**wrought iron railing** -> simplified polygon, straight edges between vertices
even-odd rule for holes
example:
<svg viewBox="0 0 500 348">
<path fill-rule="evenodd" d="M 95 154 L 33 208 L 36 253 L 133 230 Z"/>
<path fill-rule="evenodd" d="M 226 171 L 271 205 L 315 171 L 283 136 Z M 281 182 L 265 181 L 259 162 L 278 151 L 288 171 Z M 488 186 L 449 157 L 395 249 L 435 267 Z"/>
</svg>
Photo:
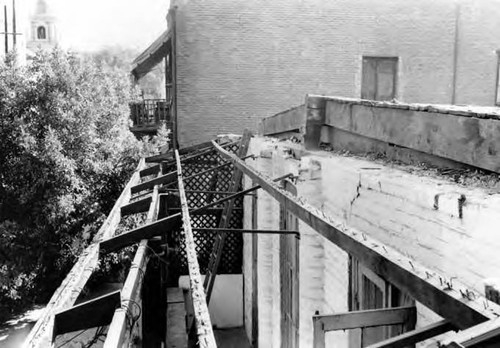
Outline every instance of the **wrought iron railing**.
<svg viewBox="0 0 500 348">
<path fill-rule="evenodd" d="M 167 128 L 171 128 L 172 117 L 171 108 L 171 104 L 165 99 L 144 99 L 143 101 L 139 102 L 130 103 L 130 116 L 134 127 L 145 127 L 158 126 L 164 123 L 167 125 Z"/>
</svg>

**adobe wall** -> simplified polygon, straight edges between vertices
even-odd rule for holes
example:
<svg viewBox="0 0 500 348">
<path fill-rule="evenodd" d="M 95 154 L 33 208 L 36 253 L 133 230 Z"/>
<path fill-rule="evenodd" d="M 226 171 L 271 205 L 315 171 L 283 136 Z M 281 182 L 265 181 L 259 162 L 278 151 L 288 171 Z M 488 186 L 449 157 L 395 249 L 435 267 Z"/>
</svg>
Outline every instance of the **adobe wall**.
<svg viewBox="0 0 500 348">
<path fill-rule="evenodd" d="M 498 137 L 500 130 L 500 109 L 492 107 L 462 107 L 447 105 L 437 105 L 379 102 L 349 98 L 314 96 L 306 97 L 306 120 L 304 138 L 306 148 L 313 149 L 326 144 L 337 150 L 343 149 L 359 153 L 380 153 L 396 159 L 411 163 L 427 162 L 442 167 L 458 167 L 471 166 L 500 173 L 500 141 Z"/>
<path fill-rule="evenodd" d="M 252 138 L 250 152 L 260 156 L 256 161 L 248 160 L 248 164 L 273 177 L 289 172 L 301 174 L 297 184 L 298 194 L 342 224 L 354 228 L 379 241 L 380 245 L 393 248 L 433 271 L 433 276 L 449 279 L 455 276 L 472 291 L 484 295 L 484 279 L 500 277 L 498 249 L 500 242 L 496 235 L 496 227 L 500 222 L 500 193 L 487 189 L 489 183 L 465 186 L 455 183 L 452 178 L 417 168 L 324 151 L 305 152 L 301 145 L 269 138 Z M 302 235 L 300 245 L 300 346 L 307 347 L 312 345 L 312 317 L 316 310 L 323 314 L 348 311 L 348 269 L 346 253 L 300 222 L 299 229 Z M 279 247 L 275 237 L 259 236 L 258 270 L 259 274 L 259 342 L 264 346 L 279 347 Z M 279 211 L 275 202 L 264 192 L 258 191 L 258 228 L 278 228 Z M 248 263 L 251 251 L 245 238 L 244 271 L 245 320 L 251 308 L 251 268 Z M 439 317 L 418 303 L 418 327 L 434 322 Z M 344 333 L 327 334 L 327 344 L 340 348 L 347 338 Z M 246 225 L 252 215 L 245 211 Z"/>
<path fill-rule="evenodd" d="M 397 99 L 412 102 L 449 103 L 451 99 L 455 29 L 455 1 L 412 0 L 403 2 L 396 0 L 342 0 L 338 1 L 302 0 L 251 1 L 227 0 L 212 2 L 197 0 L 177 0 L 172 2 L 172 7 L 176 6 L 178 107 L 179 139 L 182 146 L 210 139 L 220 133 L 240 133 L 244 127 L 256 130 L 258 119 L 275 114 L 301 103 L 306 93 L 360 97 L 362 56 L 400 56 Z M 485 58 L 492 61 L 496 45 Z"/>
</svg>

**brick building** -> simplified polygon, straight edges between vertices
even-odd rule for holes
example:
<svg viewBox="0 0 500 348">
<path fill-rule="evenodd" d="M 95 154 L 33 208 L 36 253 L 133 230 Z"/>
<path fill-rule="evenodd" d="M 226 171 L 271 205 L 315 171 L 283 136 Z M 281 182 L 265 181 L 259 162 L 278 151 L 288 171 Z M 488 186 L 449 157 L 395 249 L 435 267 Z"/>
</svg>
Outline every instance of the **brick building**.
<svg viewBox="0 0 500 348">
<path fill-rule="evenodd" d="M 171 6 L 168 36 L 168 51 L 173 53 L 171 57 L 176 103 L 178 140 L 181 145 L 188 145 L 200 140 L 207 140 L 220 133 L 239 132 L 245 127 L 255 129 L 259 118 L 271 115 L 294 106 L 308 93 L 377 99 L 395 99 L 406 102 L 419 102 L 445 104 L 472 104 L 493 106 L 496 102 L 498 59 L 496 51 L 500 46 L 500 40 L 496 34 L 500 28 L 500 3 L 496 0 L 475 1 L 471 0 L 421 1 L 373 0 L 305 1 L 244 1 L 224 0 L 213 3 L 200 0 L 173 0 Z M 135 74 L 151 63 L 151 59 L 136 61 Z M 145 53 L 153 53 L 158 46 L 153 45 Z"/>
</svg>

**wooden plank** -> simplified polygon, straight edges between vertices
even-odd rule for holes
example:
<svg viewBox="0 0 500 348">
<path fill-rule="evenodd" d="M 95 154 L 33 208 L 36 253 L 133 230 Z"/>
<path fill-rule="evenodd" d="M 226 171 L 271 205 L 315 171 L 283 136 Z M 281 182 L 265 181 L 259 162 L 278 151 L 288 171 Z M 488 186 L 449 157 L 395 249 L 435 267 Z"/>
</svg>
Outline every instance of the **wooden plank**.
<svg viewBox="0 0 500 348">
<path fill-rule="evenodd" d="M 140 171 L 140 178 L 151 175 L 156 174 L 160 171 L 161 168 L 159 164 L 158 164 L 147 168 Z"/>
<path fill-rule="evenodd" d="M 175 287 L 171 287 L 167 288 L 167 303 L 177 303 L 181 302 L 184 303 L 184 297 L 183 290 L 180 288 Z"/>
<path fill-rule="evenodd" d="M 207 303 L 196 252 L 196 247 L 194 237 L 192 231 L 187 199 L 184 190 L 184 186 L 182 176 L 182 170 L 179 153 L 176 151 L 177 168 L 179 193 L 181 201 L 183 224 L 183 228 L 185 239 L 185 248 L 187 257 L 191 292 L 196 323 L 199 347 L 204 348 L 209 348 L 216 347 L 215 337 L 213 333 L 212 326 Z"/>
<path fill-rule="evenodd" d="M 447 320 L 442 320 L 435 323 L 397 336 L 369 346 L 366 348 L 404 348 L 425 340 L 442 334 L 455 329 L 455 327 Z"/>
<path fill-rule="evenodd" d="M 167 316 L 166 339 L 166 348 L 183 348 L 188 347 L 188 338 L 186 330 L 186 313 L 185 306 L 183 302 L 179 303 L 169 303 L 167 306 Z"/>
<path fill-rule="evenodd" d="M 451 322 L 459 328 L 466 328 L 496 317 L 500 315 L 500 307 L 480 296 L 475 299 L 464 299 L 459 289 L 466 289 L 466 286 L 454 280 L 451 290 L 445 283 L 441 284 L 439 276 L 429 277 L 430 270 L 418 264 L 415 260 L 411 260 L 399 252 L 352 228 L 348 228 L 326 215 L 320 210 L 308 204 L 302 199 L 296 199 L 272 182 L 264 175 L 251 168 L 235 156 L 226 151 L 213 142 L 215 146 L 223 157 L 231 161 L 279 202 L 286 205 L 290 212 L 306 223 L 327 239 L 359 260 L 370 269 L 438 314 Z"/>
<path fill-rule="evenodd" d="M 144 182 L 134 186 L 131 189 L 131 193 L 134 194 L 141 191 L 151 189 L 156 185 L 166 184 L 170 183 L 175 182 L 176 178 L 176 174 L 175 172 L 171 172 L 166 174 Z"/>
<path fill-rule="evenodd" d="M 103 347 L 108 348 L 121 348 L 124 343 L 130 343 L 134 326 L 141 318 L 136 318 L 136 322 L 132 323 L 132 327 L 128 327 L 131 322 L 130 318 L 134 316 L 134 306 L 138 306 L 141 301 L 140 296 L 147 265 L 149 260 L 148 245 L 148 239 L 143 239 L 140 243 L 131 265 L 121 293 L 121 307 L 116 310 L 109 328 L 105 342 Z M 146 222 L 150 223 L 157 218 L 159 201 L 158 196 L 158 186 L 154 186 L 152 199 Z"/>
<path fill-rule="evenodd" d="M 473 347 L 489 340 L 498 336 L 500 342 L 500 318 L 495 318 L 497 319 L 490 320 L 457 333 L 448 337 L 441 342 L 440 341 L 441 346 L 446 347 L 454 347 L 449 344 L 455 343 L 459 344 L 464 347 Z"/>
<path fill-rule="evenodd" d="M 143 239 L 140 243 L 131 266 L 122 291 L 121 298 L 122 307 L 117 309 L 114 313 L 113 318 L 108 331 L 106 339 L 103 346 L 105 348 L 118 348 L 123 346 L 130 339 L 129 335 L 133 328 L 127 328 L 127 322 L 132 315 L 138 310 L 133 308 L 140 302 L 140 293 L 142 286 L 143 275 L 145 272 L 149 257 L 147 251 L 147 240 Z"/>
<path fill-rule="evenodd" d="M 187 147 L 185 147 L 179 150 L 179 155 L 183 155 L 196 151 L 207 149 L 212 147 L 212 143 L 209 141 L 207 142 L 206 142 Z M 171 160 L 175 161 L 175 157 L 172 151 L 167 153 L 161 154 L 153 156 L 148 157 L 145 159 L 146 163 L 156 162 L 160 162 L 164 161 Z"/>
<path fill-rule="evenodd" d="M 110 213 L 94 238 L 94 243 L 84 250 L 71 270 L 50 299 L 40 318 L 31 330 L 23 346 L 24 347 L 37 347 L 44 348 L 50 346 L 53 335 L 54 316 L 55 312 L 71 307 L 75 302 L 84 286 L 98 264 L 99 248 L 98 242 L 112 236 L 120 220 L 120 212 L 121 206 L 127 203 L 130 198 L 130 188 L 139 181 L 139 171 L 143 169 L 146 164 L 141 160 L 136 170 L 122 192 Z"/>
<path fill-rule="evenodd" d="M 385 326 L 403 324 L 407 321 L 416 316 L 416 309 L 413 305 L 408 307 L 388 308 L 381 309 L 365 310 L 342 313 L 331 315 L 317 315 L 313 316 L 313 321 L 320 321 L 323 325 L 323 331 L 349 330 L 350 329 Z"/>
<path fill-rule="evenodd" d="M 326 333 L 324 329 L 323 324 L 321 320 L 313 320 L 313 348 L 325 348 L 325 333 Z"/>
<path fill-rule="evenodd" d="M 161 234 L 178 226 L 181 220 L 181 214 L 178 213 L 167 217 L 134 229 L 103 241 L 99 244 L 101 253 L 108 253 L 136 243 L 143 239 L 149 239 L 155 236 L 159 236 Z"/>
<path fill-rule="evenodd" d="M 147 211 L 151 203 L 152 197 L 151 195 L 150 195 L 143 198 L 133 202 L 125 205 L 121 207 L 121 215 L 122 217 L 133 214 Z"/>
<path fill-rule="evenodd" d="M 54 322 L 54 340 L 57 335 L 95 327 L 108 325 L 112 319 L 114 311 L 120 304 L 120 291 L 118 290 L 105 295 L 104 295 L 92 300 L 79 304 L 68 309 L 55 314 Z"/>
</svg>

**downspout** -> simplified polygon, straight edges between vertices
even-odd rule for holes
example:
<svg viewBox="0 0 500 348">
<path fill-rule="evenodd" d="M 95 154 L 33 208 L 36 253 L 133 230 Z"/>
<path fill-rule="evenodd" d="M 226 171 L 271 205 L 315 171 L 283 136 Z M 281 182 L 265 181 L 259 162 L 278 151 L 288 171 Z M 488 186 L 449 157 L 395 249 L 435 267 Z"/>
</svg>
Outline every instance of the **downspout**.
<svg viewBox="0 0 500 348">
<path fill-rule="evenodd" d="M 455 21 L 454 42 L 453 65 L 452 88 L 451 104 L 454 105 L 456 102 L 457 77 L 458 64 L 459 36 L 459 25 L 460 9 L 460 5 L 457 1 L 455 9 Z"/>
</svg>

